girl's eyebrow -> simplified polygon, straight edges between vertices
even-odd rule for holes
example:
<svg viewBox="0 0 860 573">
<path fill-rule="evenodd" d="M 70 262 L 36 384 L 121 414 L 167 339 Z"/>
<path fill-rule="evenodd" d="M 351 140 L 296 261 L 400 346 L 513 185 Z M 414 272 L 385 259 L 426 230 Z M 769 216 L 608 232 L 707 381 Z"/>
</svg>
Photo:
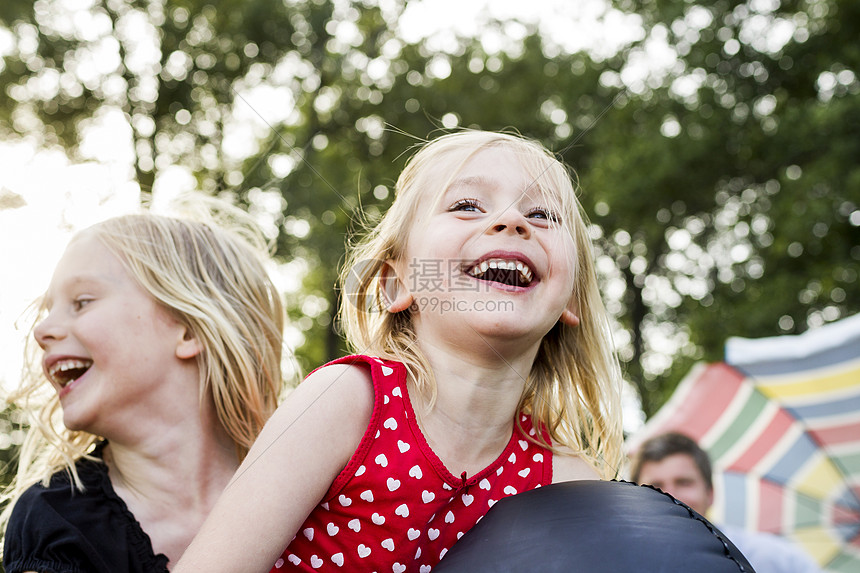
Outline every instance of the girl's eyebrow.
<svg viewBox="0 0 860 573">
<path fill-rule="evenodd" d="M 459 177 L 451 182 L 447 189 L 448 191 L 455 190 L 461 187 L 476 187 L 491 188 L 497 185 L 493 179 L 483 176 L 477 175 L 479 176 L 471 176 Z"/>
<path fill-rule="evenodd" d="M 451 191 L 463 187 L 492 189 L 499 185 L 498 179 L 491 177 L 480 175 L 459 177 L 451 182 L 446 191 Z M 542 189 L 537 179 L 528 181 L 529 182 L 522 191 L 522 197 L 532 199 L 531 193 L 540 193 Z"/>
<path fill-rule="evenodd" d="M 69 277 L 61 283 L 57 285 L 53 285 L 61 292 L 64 290 L 85 287 L 92 285 L 98 286 L 106 283 L 117 282 L 108 276 L 98 273 L 86 272 L 82 272 Z"/>
<path fill-rule="evenodd" d="M 61 286 L 66 287 L 73 287 L 81 285 L 81 284 L 110 282 L 110 278 L 104 274 L 88 272 L 81 272 L 70 277 L 65 281 L 63 282 Z"/>
</svg>

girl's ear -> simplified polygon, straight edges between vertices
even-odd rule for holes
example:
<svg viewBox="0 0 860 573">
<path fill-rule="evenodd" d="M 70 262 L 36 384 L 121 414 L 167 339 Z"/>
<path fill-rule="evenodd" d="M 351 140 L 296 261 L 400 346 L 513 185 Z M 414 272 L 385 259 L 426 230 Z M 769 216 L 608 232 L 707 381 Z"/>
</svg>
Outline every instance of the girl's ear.
<svg viewBox="0 0 860 573">
<path fill-rule="evenodd" d="M 187 359 L 194 358 L 203 351 L 203 345 L 192 331 L 187 327 L 182 326 L 182 337 L 178 342 L 176 348 L 176 356 L 181 359 Z"/>
<path fill-rule="evenodd" d="M 559 319 L 564 324 L 571 327 L 576 327 L 580 324 L 579 311 L 579 306 L 578 302 L 574 296 L 572 296 L 567 306 L 563 311 Z"/>
<path fill-rule="evenodd" d="M 383 265 L 381 272 L 381 279 L 382 292 L 388 312 L 395 313 L 400 312 L 409 308 L 413 301 L 413 297 L 400 277 L 395 267 L 394 261 L 388 260 Z"/>
</svg>

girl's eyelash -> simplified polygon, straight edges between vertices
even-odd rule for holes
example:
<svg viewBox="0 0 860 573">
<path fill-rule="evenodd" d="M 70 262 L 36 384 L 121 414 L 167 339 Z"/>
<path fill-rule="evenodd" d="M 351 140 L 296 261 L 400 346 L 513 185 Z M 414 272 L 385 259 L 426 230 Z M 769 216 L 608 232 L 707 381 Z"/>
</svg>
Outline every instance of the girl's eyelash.
<svg viewBox="0 0 860 573">
<path fill-rule="evenodd" d="M 449 207 L 449 211 L 455 211 L 460 209 L 464 207 L 469 207 L 478 209 L 482 209 L 482 204 L 478 199 L 474 198 L 464 198 L 457 201 Z"/>
<path fill-rule="evenodd" d="M 483 210 L 483 205 L 479 199 L 473 198 L 463 198 L 458 200 L 449 207 L 448 211 L 458 211 L 467 208 L 479 210 Z M 544 207 L 538 206 L 533 208 L 526 213 L 526 217 L 531 217 L 534 215 L 541 215 L 548 221 L 555 224 L 560 223 L 561 219 L 553 210 Z"/>
<path fill-rule="evenodd" d="M 549 221 L 553 223 L 559 223 L 561 220 L 557 213 L 550 209 L 542 207 L 536 207 L 528 212 L 527 217 L 536 214 L 541 214 Z"/>
</svg>

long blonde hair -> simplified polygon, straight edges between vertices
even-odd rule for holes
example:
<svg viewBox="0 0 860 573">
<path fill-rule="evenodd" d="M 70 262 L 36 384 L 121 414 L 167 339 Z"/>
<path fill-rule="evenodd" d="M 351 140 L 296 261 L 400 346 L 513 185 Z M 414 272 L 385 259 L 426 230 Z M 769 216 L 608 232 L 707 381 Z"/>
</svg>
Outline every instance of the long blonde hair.
<svg viewBox="0 0 860 573">
<path fill-rule="evenodd" d="M 563 223 L 574 239 L 577 254 L 574 291 L 581 323 L 575 328 L 558 323 L 544 336 L 521 398 L 520 408 L 548 432 L 553 444 L 567 447 L 585 458 L 604 478 L 617 476 L 622 458 L 622 439 L 620 401 L 621 370 L 614 352 L 608 318 L 599 292 L 587 222 L 582 212 L 570 172 L 551 153 L 538 143 L 513 134 L 476 131 L 463 131 L 444 135 L 423 146 L 407 163 L 396 184 L 394 202 L 380 222 L 352 247 L 341 277 L 342 289 L 340 320 L 345 336 L 354 351 L 375 354 L 404 363 L 421 393 L 432 403 L 435 397 L 435 382 L 431 371 L 418 346 L 410 309 L 395 313 L 387 312 L 381 278 L 386 261 L 399 260 L 403 255 L 410 227 L 418 217 L 419 200 L 423 193 L 441 195 L 465 163 L 478 152 L 489 147 L 501 147 L 513 151 L 545 200 L 561 215 Z"/>
<path fill-rule="evenodd" d="M 195 195 L 177 202 L 174 210 L 183 211 L 183 217 L 157 215 L 148 212 L 111 218 L 86 230 L 114 253 L 141 287 L 194 333 L 205 349 L 197 357 L 200 400 L 212 400 L 219 421 L 234 444 L 239 458 L 243 458 L 271 413 L 275 410 L 284 385 L 281 369 L 284 317 L 283 302 L 265 267 L 269 252 L 266 241 L 249 216 L 237 208 L 211 198 Z M 50 388 L 40 366 L 40 353 L 31 335 L 28 339 L 26 365 L 20 386 L 7 400 L 27 412 L 30 428 L 20 451 L 17 475 L 2 497 L 14 502 L 26 488 L 40 481 L 47 486 L 52 474 L 66 469 L 80 489 L 75 462 L 89 453 L 101 437 L 82 431 L 72 431 L 64 427 L 58 395 Z M 4 530 L 13 506 L 9 504 L 0 517 L 0 530 Z M 45 310 L 43 301 L 38 301 L 33 329 Z"/>
</svg>

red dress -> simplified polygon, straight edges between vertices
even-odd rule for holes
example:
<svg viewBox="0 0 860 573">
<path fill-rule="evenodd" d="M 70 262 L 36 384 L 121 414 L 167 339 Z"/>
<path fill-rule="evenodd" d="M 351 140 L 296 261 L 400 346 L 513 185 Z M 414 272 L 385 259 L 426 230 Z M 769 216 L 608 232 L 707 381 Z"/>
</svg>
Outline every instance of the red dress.
<svg viewBox="0 0 860 573">
<path fill-rule="evenodd" d="M 345 468 L 336 478 L 323 501 L 311 513 L 271 571 L 324 571 L 429 572 L 455 542 L 475 524 L 501 498 L 552 483 L 552 452 L 525 439 L 516 429 L 504 452 L 489 466 L 474 476 L 453 476 L 431 449 L 419 428 L 407 390 L 405 368 L 401 363 L 363 356 L 350 356 L 331 363 L 364 363 L 369 364 L 374 388 L 374 408 L 368 427 L 356 451 Z M 529 416 L 522 415 L 522 426 L 526 432 L 535 435 Z"/>
</svg>

